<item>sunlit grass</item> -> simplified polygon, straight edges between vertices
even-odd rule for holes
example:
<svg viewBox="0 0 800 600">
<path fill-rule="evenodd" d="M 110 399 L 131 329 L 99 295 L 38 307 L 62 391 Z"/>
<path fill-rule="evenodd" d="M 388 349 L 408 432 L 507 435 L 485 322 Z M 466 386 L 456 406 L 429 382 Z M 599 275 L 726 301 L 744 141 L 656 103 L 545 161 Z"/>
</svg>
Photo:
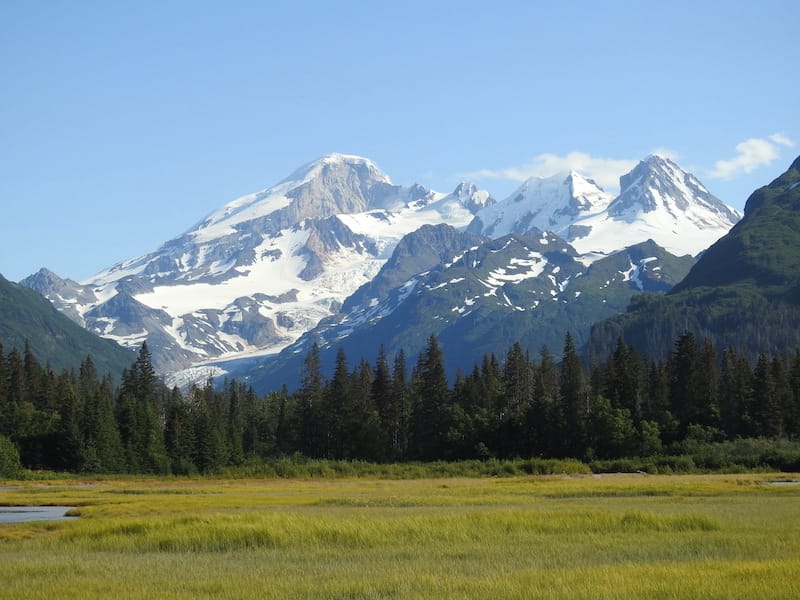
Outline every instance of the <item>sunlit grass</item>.
<svg viewBox="0 0 800 600">
<path fill-rule="evenodd" d="M 800 598 L 800 486 L 768 486 L 769 474 L 702 476 L 568 476 L 402 480 L 363 479 L 243 480 L 117 479 L 82 481 L 27 482 L 0 492 L 0 504 L 57 504 L 75 507 L 81 518 L 72 521 L 0 525 L 0 598 L 156 598 L 770 598 Z"/>
</svg>

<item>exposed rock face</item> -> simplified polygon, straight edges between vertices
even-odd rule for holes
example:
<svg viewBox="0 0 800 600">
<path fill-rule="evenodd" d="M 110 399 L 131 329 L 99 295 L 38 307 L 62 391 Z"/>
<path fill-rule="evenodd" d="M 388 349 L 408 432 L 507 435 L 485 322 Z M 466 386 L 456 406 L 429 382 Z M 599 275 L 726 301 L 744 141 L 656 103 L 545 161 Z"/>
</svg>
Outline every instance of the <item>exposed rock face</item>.
<svg viewBox="0 0 800 600">
<path fill-rule="evenodd" d="M 62 312 L 71 319 L 81 325 L 85 324 L 83 316 L 77 308 L 82 305 L 87 305 L 98 301 L 90 286 L 84 286 L 70 279 L 63 279 L 48 269 L 42 268 L 36 273 L 22 280 L 19 285 L 35 290 L 48 299 Z"/>
</svg>

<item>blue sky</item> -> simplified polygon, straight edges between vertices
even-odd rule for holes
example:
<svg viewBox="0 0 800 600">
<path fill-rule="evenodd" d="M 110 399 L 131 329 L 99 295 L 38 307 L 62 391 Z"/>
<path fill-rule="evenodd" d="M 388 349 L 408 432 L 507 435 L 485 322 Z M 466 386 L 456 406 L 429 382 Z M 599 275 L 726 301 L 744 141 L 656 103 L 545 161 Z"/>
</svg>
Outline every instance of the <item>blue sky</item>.
<svg viewBox="0 0 800 600">
<path fill-rule="evenodd" d="M 0 13 L 0 274 L 16 281 L 44 266 L 79 281 L 118 261 L 150 252 L 232 198 L 273 185 L 302 164 L 334 151 L 372 158 L 398 184 L 418 183 L 448 192 L 462 179 L 472 179 L 502 199 L 525 177 L 575 168 L 611 188 L 622 170 L 655 150 L 671 156 L 726 202 L 740 209 L 751 191 L 781 173 L 800 152 L 798 37 L 800 4 L 793 0 L 748 2 L 428 1 L 211 2 L 174 0 L 123 2 L 3 0 Z"/>
</svg>

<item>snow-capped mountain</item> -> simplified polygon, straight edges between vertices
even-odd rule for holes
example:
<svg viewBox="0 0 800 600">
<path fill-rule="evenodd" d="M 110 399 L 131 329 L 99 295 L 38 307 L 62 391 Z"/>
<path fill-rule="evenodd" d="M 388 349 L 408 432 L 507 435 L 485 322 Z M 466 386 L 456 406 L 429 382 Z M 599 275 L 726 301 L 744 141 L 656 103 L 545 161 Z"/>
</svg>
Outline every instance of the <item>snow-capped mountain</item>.
<svg viewBox="0 0 800 600">
<path fill-rule="evenodd" d="M 620 177 L 620 194 L 615 198 L 601 190 L 597 185 L 575 173 L 543 179 L 530 178 L 510 197 L 478 212 L 468 230 L 492 237 L 510 233 L 526 233 L 532 227 L 553 231 L 571 243 L 587 262 L 649 239 L 676 255 L 696 255 L 727 233 L 742 216 L 716 198 L 694 177 L 666 158 L 652 154 L 641 162 L 629 173 Z"/>
<path fill-rule="evenodd" d="M 271 188 L 235 199 L 152 253 L 114 265 L 80 285 L 39 273 L 23 283 L 38 290 L 86 328 L 131 347 L 147 339 L 157 369 L 165 374 L 211 359 L 277 352 L 324 318 L 337 312 L 345 298 L 373 279 L 403 235 L 425 224 L 446 222 L 464 228 L 478 211 L 494 201 L 488 193 L 462 183 L 452 194 L 437 193 L 420 186 L 398 187 L 368 159 L 334 153 L 305 166 Z"/>
<path fill-rule="evenodd" d="M 156 368 L 163 374 L 183 373 L 174 382 L 203 378 L 223 362 L 235 375 L 248 360 L 300 352 L 310 331 L 322 338 L 340 340 L 352 335 L 351 343 L 366 350 L 375 335 L 407 344 L 409 353 L 434 330 L 472 356 L 474 342 L 496 351 L 513 335 L 535 344 L 550 343 L 567 329 L 588 329 L 589 320 L 624 310 L 630 295 L 638 290 L 667 291 L 688 263 L 672 255 L 696 255 L 727 231 L 740 216 L 710 194 L 700 182 L 667 159 L 651 155 L 621 179 L 621 193 L 615 198 L 576 172 L 527 181 L 502 203 L 470 183 L 460 183 L 450 195 L 419 186 L 397 186 L 369 159 L 334 153 L 302 167 L 276 185 L 231 201 L 152 253 L 116 264 L 80 284 L 43 270 L 23 281 L 89 330 L 133 348 L 147 339 Z M 486 243 L 512 234 L 524 236 L 497 247 Z"/>
</svg>

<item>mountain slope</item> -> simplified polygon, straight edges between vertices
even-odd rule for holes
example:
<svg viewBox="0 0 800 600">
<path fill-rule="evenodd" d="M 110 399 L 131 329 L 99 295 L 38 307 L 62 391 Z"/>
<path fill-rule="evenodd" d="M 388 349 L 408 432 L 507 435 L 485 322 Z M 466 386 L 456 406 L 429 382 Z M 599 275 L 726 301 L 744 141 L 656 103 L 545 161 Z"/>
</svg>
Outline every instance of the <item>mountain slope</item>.
<svg viewBox="0 0 800 600">
<path fill-rule="evenodd" d="M 745 219 L 709 249 L 683 282 L 676 286 L 675 293 L 703 286 L 751 285 L 757 288 L 768 298 L 800 301 L 797 288 L 800 281 L 800 185 L 796 185 L 800 179 L 800 157 L 786 171 L 770 184 L 755 191 L 748 200 L 745 207 Z"/>
<path fill-rule="evenodd" d="M 618 334 L 650 356 L 666 356 L 674 339 L 687 329 L 702 337 L 708 337 L 719 347 L 731 346 L 752 356 L 762 352 L 771 354 L 793 352 L 800 347 L 800 157 L 787 171 L 768 185 L 757 190 L 748 198 L 743 219 L 725 236 L 708 249 L 682 282 L 664 298 L 643 298 L 632 305 L 627 313 L 598 324 L 592 332 L 591 347 L 600 355 L 609 351 Z"/>
<path fill-rule="evenodd" d="M 136 358 L 135 354 L 111 341 L 100 338 L 85 330 L 56 309 L 53 305 L 36 292 L 8 281 L 0 275 L 0 342 L 5 353 L 15 348 L 21 351 L 27 339 L 31 350 L 38 360 L 49 365 L 55 370 L 78 369 L 87 355 L 91 355 L 99 373 L 110 373 L 116 380 L 120 377 L 123 369 L 129 368 Z"/>
<path fill-rule="evenodd" d="M 535 235 L 520 236 L 515 234 L 477 244 L 468 233 L 459 233 L 463 250 L 453 253 L 451 259 L 429 270 L 420 271 L 395 288 L 381 301 L 344 303 L 352 308 L 351 312 L 325 321 L 257 369 L 240 371 L 237 376 L 247 375 L 256 389 L 262 391 L 297 385 L 303 358 L 314 341 L 320 344 L 323 363 L 332 369 L 335 351 L 341 346 L 353 360 L 363 357 L 373 361 L 380 343 L 390 355 L 404 350 L 411 359 L 422 349 L 431 333 L 437 335 L 446 353 L 450 377 L 459 369 L 467 372 L 484 352 L 502 356 L 515 340 L 534 353 L 544 345 L 558 349 L 566 331 L 570 329 L 577 340 L 585 341 L 592 322 L 624 310 L 632 296 L 643 290 L 663 292 L 684 276 L 694 261 L 690 257 L 674 258 L 652 242 L 641 243 L 586 267 L 572 248 L 554 234 L 532 231 Z M 384 266 L 377 279 L 393 278 L 391 271 L 400 261 L 392 258 Z"/>
</svg>

